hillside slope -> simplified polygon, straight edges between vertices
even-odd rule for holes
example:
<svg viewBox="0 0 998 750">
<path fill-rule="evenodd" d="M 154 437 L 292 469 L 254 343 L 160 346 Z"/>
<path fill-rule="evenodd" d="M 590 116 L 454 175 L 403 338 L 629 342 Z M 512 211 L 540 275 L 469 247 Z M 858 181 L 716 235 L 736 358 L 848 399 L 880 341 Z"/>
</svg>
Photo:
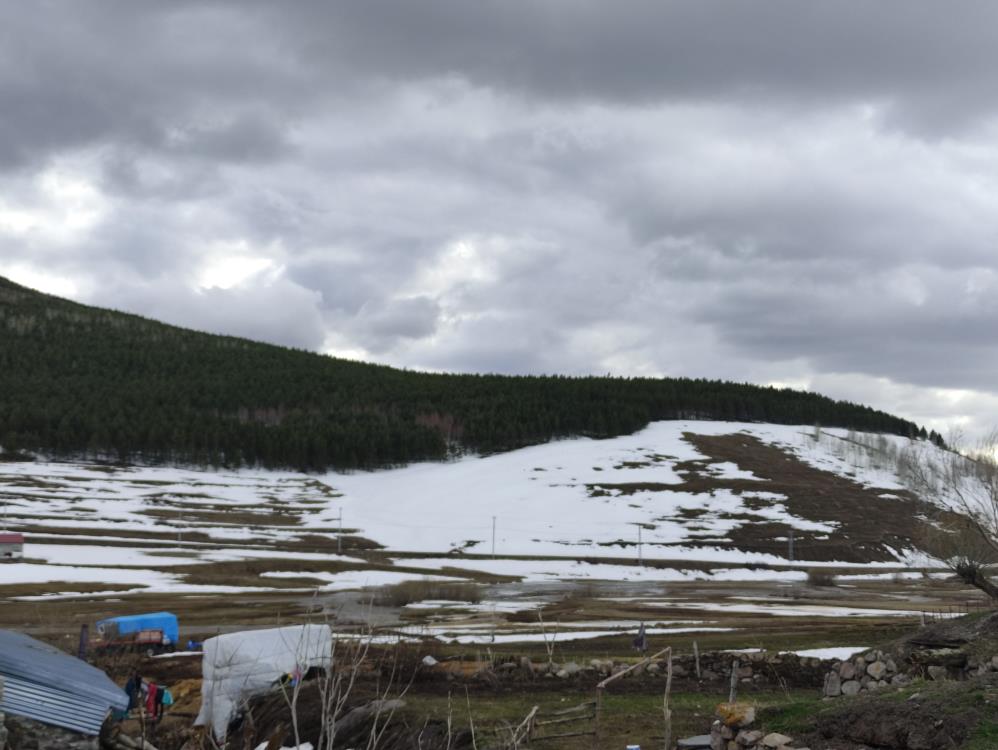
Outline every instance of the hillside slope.
<svg viewBox="0 0 998 750">
<path fill-rule="evenodd" d="M 607 437 L 632 433 L 654 420 L 708 419 L 836 426 L 901 435 L 926 434 L 911 422 L 866 407 L 804 392 L 706 380 L 538 377 L 432 374 L 407 371 L 178 328 L 124 313 L 89 307 L 37 292 L 0 278 L 0 444 L 6 451 L 35 450 L 54 456 L 112 457 L 126 460 L 238 466 L 254 465 L 312 470 L 400 465 L 416 460 L 444 458 L 456 449 L 492 453 L 568 436 Z"/>
</svg>

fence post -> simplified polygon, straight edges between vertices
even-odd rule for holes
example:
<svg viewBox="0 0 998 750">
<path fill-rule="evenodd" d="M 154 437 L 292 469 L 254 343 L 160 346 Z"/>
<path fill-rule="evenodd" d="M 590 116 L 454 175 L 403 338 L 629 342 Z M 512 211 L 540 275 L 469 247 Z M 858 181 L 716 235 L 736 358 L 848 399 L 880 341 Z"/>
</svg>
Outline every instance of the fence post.
<svg viewBox="0 0 998 750">
<path fill-rule="evenodd" d="M 672 652 L 670 647 L 667 659 L 667 678 L 663 702 L 664 720 L 664 750 L 672 750 L 672 732 L 671 711 L 669 703 L 673 675 Z"/>
<path fill-rule="evenodd" d="M 693 649 L 695 660 L 695 671 L 698 682 L 702 680 L 701 676 L 700 655 L 697 642 L 695 639 L 693 642 Z"/>
<path fill-rule="evenodd" d="M 732 664 L 731 671 L 731 676 L 728 703 L 734 703 L 737 697 L 738 672 L 740 664 L 739 660 L 735 659 Z"/>
</svg>

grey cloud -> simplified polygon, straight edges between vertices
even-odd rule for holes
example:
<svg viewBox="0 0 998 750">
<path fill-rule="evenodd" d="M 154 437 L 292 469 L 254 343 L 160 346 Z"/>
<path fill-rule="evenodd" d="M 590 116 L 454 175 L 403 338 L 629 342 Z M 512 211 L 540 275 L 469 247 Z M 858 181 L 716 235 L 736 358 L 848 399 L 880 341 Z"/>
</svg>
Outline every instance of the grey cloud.
<svg viewBox="0 0 998 750">
<path fill-rule="evenodd" d="M 996 369 L 998 194 L 997 103 L 992 80 L 998 9 L 983 1 L 952 8 L 897 0 L 869 3 L 596 2 L 458 2 L 214 2 L 0 5 L 0 274 L 23 268 L 80 280 L 80 298 L 200 328 L 303 347 L 331 349 L 403 366 L 448 370 L 685 375 L 802 383 L 938 423 L 946 409 L 924 405 L 943 388 L 968 390 L 951 413 L 962 420 L 975 409 L 998 414 L 991 375 Z M 267 260 L 274 271 L 224 290 L 196 288 L 201 267 L 224 254 Z M 54 177 L 85 182 L 105 203 L 99 217 L 74 224 L 73 195 L 46 190 Z M 17 228 L 22 213 L 41 217 L 29 232 Z"/>
<path fill-rule="evenodd" d="M 400 339 L 422 339 L 433 335 L 437 331 L 440 307 L 436 301 L 424 296 L 415 297 L 382 301 L 372 301 L 362 306 L 355 320 L 355 325 L 359 327 L 362 336 L 373 353 L 381 354 L 398 345 Z"/>
</svg>

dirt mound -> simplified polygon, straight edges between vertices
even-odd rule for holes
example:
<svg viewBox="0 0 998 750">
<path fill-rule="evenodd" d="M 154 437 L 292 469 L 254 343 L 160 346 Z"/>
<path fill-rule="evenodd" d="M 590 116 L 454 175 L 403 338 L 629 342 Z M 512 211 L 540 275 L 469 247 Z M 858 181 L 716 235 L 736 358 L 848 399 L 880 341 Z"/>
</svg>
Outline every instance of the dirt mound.
<svg viewBox="0 0 998 750">
<path fill-rule="evenodd" d="M 906 690 L 863 694 L 855 698 L 838 700 L 811 715 L 806 726 L 797 728 L 797 742 L 817 750 L 851 750 L 855 748 L 877 748 L 881 750 L 952 750 L 966 746 L 991 748 L 992 744 L 979 744 L 983 738 L 991 738 L 998 729 L 998 673 L 967 681 L 932 683 L 913 686 Z"/>
<path fill-rule="evenodd" d="M 934 649 L 947 648 L 958 649 L 970 644 L 976 644 L 986 641 L 998 641 L 998 611 L 981 616 L 946 620 L 930 625 L 901 641 L 899 645 L 911 649 Z"/>
<path fill-rule="evenodd" d="M 408 750 L 413 747 L 425 750 L 472 750 L 474 743 L 469 732 L 462 730 L 449 731 L 446 722 L 426 719 L 413 723 L 406 714 L 404 701 L 379 701 L 375 695 L 352 699 L 343 709 L 337 724 L 336 748 L 366 747 L 373 732 L 380 736 L 376 746 L 381 750 Z M 292 715 L 285 695 L 279 689 L 252 700 L 248 710 L 239 724 L 230 727 L 230 736 L 245 737 L 248 748 L 267 743 L 273 747 L 294 746 Z M 321 724 L 323 696 L 317 680 L 304 683 L 296 699 L 299 739 L 317 746 Z"/>
</svg>

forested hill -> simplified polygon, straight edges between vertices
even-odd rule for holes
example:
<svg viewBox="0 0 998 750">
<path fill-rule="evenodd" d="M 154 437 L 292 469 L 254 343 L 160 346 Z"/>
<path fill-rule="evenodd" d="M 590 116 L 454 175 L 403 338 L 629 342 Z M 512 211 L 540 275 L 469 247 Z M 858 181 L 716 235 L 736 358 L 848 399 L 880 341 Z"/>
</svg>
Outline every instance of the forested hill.
<svg viewBox="0 0 998 750">
<path fill-rule="evenodd" d="M 653 420 L 687 418 L 827 425 L 911 435 L 920 432 L 915 424 L 873 409 L 804 392 L 706 380 L 540 377 L 428 374 L 356 362 L 234 338 L 186 330 L 128 314 L 86 306 L 24 288 L 0 277 L 0 445 L 5 451 L 32 450 L 58 456 L 87 455 L 146 461 L 225 465 L 254 464 L 302 469 L 378 467 L 446 456 L 452 450 L 499 451 L 573 435 L 604 437 L 634 432 Z"/>
</svg>

